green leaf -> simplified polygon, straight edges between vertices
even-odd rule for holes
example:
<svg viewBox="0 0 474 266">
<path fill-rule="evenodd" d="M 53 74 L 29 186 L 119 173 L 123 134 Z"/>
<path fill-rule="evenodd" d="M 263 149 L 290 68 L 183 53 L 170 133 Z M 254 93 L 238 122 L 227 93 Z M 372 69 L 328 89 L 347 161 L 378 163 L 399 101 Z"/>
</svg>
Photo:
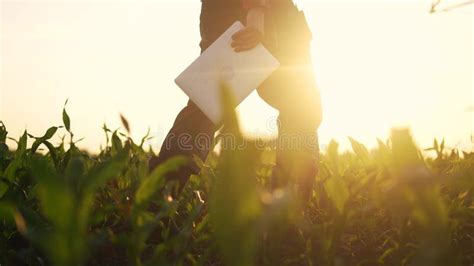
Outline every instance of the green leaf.
<svg viewBox="0 0 474 266">
<path fill-rule="evenodd" d="M 258 246 L 257 242 L 262 208 L 256 180 L 256 165 L 260 154 L 256 151 L 256 146 L 251 143 L 244 147 L 234 147 L 227 145 L 223 146 L 214 186 L 210 196 L 210 219 L 214 229 L 214 234 L 226 265 L 253 265 Z M 224 111 L 224 124 L 223 135 L 230 136 L 237 145 L 244 142 L 234 110 L 234 102 L 229 90 L 224 87 L 222 91 Z"/>
<path fill-rule="evenodd" d="M 81 178 L 79 182 L 69 182 L 73 184 L 79 183 L 78 188 L 79 186 L 79 206 L 77 222 L 80 229 L 84 230 L 88 223 L 91 209 L 96 190 L 110 179 L 118 177 L 127 166 L 129 161 L 129 149 L 124 149 L 107 161 L 103 162 L 91 169 L 89 173 Z M 69 175 L 73 175 L 72 171 L 76 171 L 75 174 L 80 175 L 80 172 L 83 171 L 83 167 L 82 163 L 76 160 L 75 161 L 73 156 L 70 161 Z"/>
<path fill-rule="evenodd" d="M 112 139 L 112 151 L 115 153 L 119 151 L 123 148 L 122 142 L 119 136 L 118 137 L 118 132 L 117 130 L 113 132 Z"/>
<path fill-rule="evenodd" d="M 328 164 L 329 168 L 331 169 L 332 173 L 336 175 L 340 175 L 339 171 L 340 172 L 339 155 L 338 148 L 339 150 L 339 145 L 335 140 L 331 140 L 328 146 L 327 150 Z"/>
<path fill-rule="evenodd" d="M 80 155 L 79 155 L 72 157 L 68 162 L 65 171 L 65 176 L 70 185 L 74 185 L 77 184 L 78 180 L 82 179 L 85 173 L 86 167 L 84 158 Z"/>
<path fill-rule="evenodd" d="M 36 139 L 31 148 L 32 153 L 35 153 L 39 146 L 41 145 L 42 141 L 40 138 L 38 139 Z"/>
<path fill-rule="evenodd" d="M 28 133 L 25 131 L 21 138 L 19 139 L 18 144 L 17 150 L 15 156 L 17 158 L 21 158 L 24 154 L 26 150 L 27 146 L 27 143 Z"/>
<path fill-rule="evenodd" d="M 146 141 L 151 139 L 153 137 L 150 137 L 150 128 L 148 128 L 146 135 L 142 138 L 140 143 L 139 147 L 142 148 Z"/>
<path fill-rule="evenodd" d="M 129 149 L 123 149 L 116 155 L 109 160 L 102 163 L 91 169 L 88 175 L 83 178 L 80 186 L 81 190 L 87 193 L 94 190 L 103 184 L 110 179 L 119 175 L 121 171 L 123 171 L 127 165 L 129 157 Z"/>
<path fill-rule="evenodd" d="M 47 132 L 41 137 L 36 139 L 31 148 L 32 153 L 36 152 L 36 151 L 40 145 L 44 143 L 47 139 L 48 140 L 54 136 L 58 129 L 58 127 L 52 127 L 47 130 Z"/>
<path fill-rule="evenodd" d="M 54 135 L 57 131 L 58 127 L 51 127 L 51 129 L 50 127 L 42 138 L 45 140 L 48 140 L 54 136 Z"/>
<path fill-rule="evenodd" d="M 181 167 L 185 165 L 188 161 L 188 159 L 184 157 L 175 157 L 165 162 L 154 169 L 150 175 L 143 180 L 136 192 L 135 197 L 135 208 L 140 208 L 147 205 L 150 201 L 155 192 L 162 188 L 165 182 L 165 176 L 170 173 L 177 171 Z"/>
<path fill-rule="evenodd" d="M 237 117 L 234 110 L 237 105 L 235 100 L 235 96 L 233 95 L 231 90 L 224 84 L 222 84 L 220 94 L 221 92 L 221 99 L 223 115 L 224 127 L 224 132 L 226 131 L 232 134 L 236 134 L 236 137 L 241 136 L 241 133 Z"/>
<path fill-rule="evenodd" d="M 16 172 L 22 165 L 21 159 L 19 158 L 15 158 L 7 167 L 5 171 L 5 175 L 7 178 L 7 179 L 11 181 L 15 179 Z"/>
<path fill-rule="evenodd" d="M 391 135 L 392 147 L 394 163 L 395 167 L 400 170 L 416 166 L 423 164 L 420 154 L 416 146 L 408 129 L 393 129 Z M 435 147 L 437 142 L 435 139 Z"/>
<path fill-rule="evenodd" d="M 381 140 L 377 138 L 377 142 L 379 147 L 379 149 L 383 150 L 381 151 L 384 152 L 389 153 L 389 149 L 385 143 Z"/>
<path fill-rule="evenodd" d="M 2 198 L 4 194 L 8 191 L 9 187 L 9 185 L 5 182 L 2 180 L 0 180 L 0 199 Z"/>
<path fill-rule="evenodd" d="M 330 178 L 324 183 L 324 187 L 327 194 L 338 211 L 342 214 L 344 210 L 344 207 L 346 202 L 349 197 L 349 191 L 346 184 L 343 182 L 342 178 L 334 176 Z"/>
<path fill-rule="evenodd" d="M 130 128 L 128 120 L 121 114 L 120 113 L 120 117 L 122 124 L 128 133 L 130 134 Z"/>
<path fill-rule="evenodd" d="M 62 115 L 63 123 L 67 131 L 69 132 L 71 131 L 70 124 L 70 118 L 68 114 L 67 115 L 66 107 L 68 100 L 65 101 L 67 102 L 65 102 Z"/>
<path fill-rule="evenodd" d="M 390 164 L 391 156 L 391 152 L 389 148 L 384 142 L 379 139 L 377 139 L 378 144 L 378 148 L 376 151 L 376 158 L 373 159 L 382 166 L 386 166 Z"/>
<path fill-rule="evenodd" d="M 3 201 L 0 201 L 0 219 L 7 219 L 5 220 L 9 223 L 13 223 L 13 207 L 11 203 Z"/>
<path fill-rule="evenodd" d="M 350 137 L 349 138 L 352 148 L 355 154 L 359 156 L 358 157 L 364 161 L 367 161 L 369 158 L 369 154 L 368 150 L 364 145 Z"/>
<path fill-rule="evenodd" d="M 25 131 L 23 135 L 22 135 L 17 143 L 18 143 L 17 148 L 14 159 L 7 167 L 5 171 L 6 176 L 10 181 L 14 180 L 16 173 L 17 170 L 23 166 L 23 158 L 26 152 L 27 145 L 28 133 Z"/>
<path fill-rule="evenodd" d="M 5 142 L 8 134 L 8 131 L 7 131 L 5 126 L 3 122 L 1 120 L 0 123 L 0 142 Z"/>
<path fill-rule="evenodd" d="M 48 148 L 49 152 L 49 153 L 55 164 L 55 165 L 59 165 L 57 164 L 59 163 L 58 158 L 57 150 L 50 142 L 46 141 L 45 140 L 43 144 Z"/>
<path fill-rule="evenodd" d="M 47 217 L 60 231 L 65 230 L 69 230 L 74 218 L 72 214 L 75 206 L 75 202 L 72 191 L 68 188 L 64 179 L 59 177 L 50 161 L 45 157 L 37 155 L 32 158 L 31 165 L 32 171 L 37 181 L 39 197 L 41 204 L 41 209 L 45 217 Z"/>
<path fill-rule="evenodd" d="M 338 153 L 339 145 L 335 140 L 331 140 L 328 146 L 327 151 L 327 155 L 335 162 L 333 163 L 337 163 L 337 159 L 339 156 L 339 151 Z"/>
<path fill-rule="evenodd" d="M 193 160 L 196 165 L 197 165 L 199 169 L 201 169 L 205 167 L 205 162 L 198 156 L 194 154 L 193 155 Z"/>
<path fill-rule="evenodd" d="M 26 234 L 27 230 L 27 225 L 24 218 L 18 210 L 12 203 L 5 201 L 1 202 L 0 203 L 0 219 L 1 219 L 5 222 L 11 224 L 15 224 L 18 231 L 24 235 Z"/>
</svg>

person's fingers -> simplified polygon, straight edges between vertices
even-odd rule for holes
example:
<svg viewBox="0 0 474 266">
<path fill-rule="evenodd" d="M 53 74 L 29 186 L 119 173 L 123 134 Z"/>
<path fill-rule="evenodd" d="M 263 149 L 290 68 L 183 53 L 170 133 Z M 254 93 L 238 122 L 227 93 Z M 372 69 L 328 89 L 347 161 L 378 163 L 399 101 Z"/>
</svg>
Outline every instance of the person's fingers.
<svg viewBox="0 0 474 266">
<path fill-rule="evenodd" d="M 263 36 L 260 32 L 260 31 L 254 28 L 250 27 L 247 27 L 239 31 L 232 36 L 232 40 L 231 47 L 235 49 L 233 50 L 237 52 L 246 51 L 252 49 L 256 46 L 263 41 Z"/>
<path fill-rule="evenodd" d="M 249 50 L 253 48 L 258 45 L 261 41 L 257 36 L 254 37 L 245 41 L 232 43 L 232 47 L 233 47 L 235 51 L 242 51 Z"/>
<path fill-rule="evenodd" d="M 254 35 L 250 36 L 246 37 L 248 38 L 236 40 L 231 43 L 232 48 L 233 47 L 236 47 L 244 45 L 248 43 L 250 43 L 261 42 L 261 38 L 257 35 Z"/>
<path fill-rule="evenodd" d="M 244 40 L 241 40 L 232 42 L 231 46 L 233 47 L 237 47 L 242 46 L 248 44 L 258 43 L 262 41 L 260 37 L 257 35 L 253 35 L 255 36 L 248 36 L 250 37 Z"/>
<path fill-rule="evenodd" d="M 261 35 L 259 34 L 251 34 L 246 36 L 244 37 L 246 38 L 240 38 L 232 41 L 231 45 L 232 47 L 236 47 L 244 45 L 248 43 L 255 43 L 262 42 L 263 39 Z"/>
<path fill-rule="evenodd" d="M 236 41 L 246 39 L 256 35 L 263 35 L 256 29 L 251 27 L 247 27 L 243 29 L 236 33 L 232 36 L 232 40 Z"/>
<path fill-rule="evenodd" d="M 248 51 L 252 50 L 255 46 L 247 46 L 245 47 L 244 47 L 237 49 L 233 50 L 237 53 L 239 53 Z"/>
<path fill-rule="evenodd" d="M 254 41 L 256 42 L 251 42 L 234 47 L 234 51 L 237 52 L 247 51 L 252 49 L 256 47 L 259 43 L 258 41 Z"/>
<path fill-rule="evenodd" d="M 245 38 L 246 35 L 251 34 L 252 34 L 253 29 L 249 27 L 247 27 L 243 28 L 243 29 L 239 31 L 234 34 L 233 33 L 232 39 L 234 40 L 242 38 Z"/>
<path fill-rule="evenodd" d="M 251 42 L 242 44 L 232 47 L 234 50 L 234 51 L 247 50 L 253 49 L 255 47 L 260 43 L 258 42 L 254 41 L 256 42 Z"/>
</svg>

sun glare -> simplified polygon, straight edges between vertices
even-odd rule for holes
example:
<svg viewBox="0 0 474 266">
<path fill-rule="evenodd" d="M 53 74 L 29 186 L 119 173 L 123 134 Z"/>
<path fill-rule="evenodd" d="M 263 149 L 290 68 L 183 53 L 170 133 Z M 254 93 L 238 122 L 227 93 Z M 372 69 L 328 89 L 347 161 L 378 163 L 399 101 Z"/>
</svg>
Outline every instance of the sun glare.
<svg viewBox="0 0 474 266">
<path fill-rule="evenodd" d="M 132 123 L 133 136 L 139 140 L 150 128 L 156 140 L 149 143 L 157 148 L 173 122 L 175 116 L 188 100 L 172 81 L 199 53 L 199 2 L 194 1 L 118 3 L 106 2 L 99 4 L 80 2 L 54 3 L 2 2 L 2 118 L 13 136 L 19 136 L 26 126 L 30 132 L 40 134 L 54 121 L 60 121 L 59 113 L 65 100 L 69 98 L 69 107 L 77 134 L 85 138 L 81 145 L 94 151 L 103 140 L 100 128 L 103 123 L 117 128 L 120 124 L 117 113 L 122 112 Z M 435 137 L 445 138 L 451 147 L 472 149 L 471 135 L 473 122 L 472 43 L 473 29 L 471 8 L 436 14 L 429 14 L 429 1 L 298 1 L 305 12 L 313 37 L 312 55 L 317 83 L 321 91 L 324 115 L 319 134 L 323 146 L 334 138 L 347 147 L 347 135 L 371 146 L 375 145 L 377 137 L 386 139 L 392 126 L 409 126 L 422 147 L 429 146 Z M 239 108 L 240 121 L 248 136 L 275 136 L 277 112 L 253 94 Z M 179 23 L 173 23 L 173 27 L 166 26 L 177 18 L 175 14 L 181 14 Z M 24 101 L 24 105 L 17 105 L 18 99 Z M 33 110 L 43 110 L 41 114 Z"/>
</svg>

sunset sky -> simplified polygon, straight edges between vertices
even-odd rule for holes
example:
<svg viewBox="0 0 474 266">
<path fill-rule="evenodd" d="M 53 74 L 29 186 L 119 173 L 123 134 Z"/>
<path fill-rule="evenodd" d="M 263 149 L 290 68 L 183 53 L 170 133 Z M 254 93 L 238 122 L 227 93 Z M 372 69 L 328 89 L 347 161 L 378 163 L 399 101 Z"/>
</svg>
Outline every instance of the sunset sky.
<svg viewBox="0 0 474 266">
<path fill-rule="evenodd" d="M 72 128 L 78 138 L 84 137 L 81 147 L 95 152 L 105 139 L 101 129 L 104 122 L 112 129 L 120 126 L 119 112 L 129 119 L 132 130 L 132 136 L 138 140 L 150 129 L 155 138 L 150 144 L 157 148 L 187 99 L 174 83 L 174 78 L 199 55 L 199 0 L 95 1 L 1 1 L 1 58 L 0 119 L 5 123 L 11 137 L 18 138 L 25 128 L 34 135 L 42 135 L 49 126 L 62 124 L 61 113 L 65 100 L 70 99 L 67 108 L 72 120 Z M 445 12 L 429 14 L 431 0 L 379 0 L 375 1 L 349 0 L 309 0 L 296 2 L 305 11 L 314 36 L 313 57 L 317 81 L 323 96 L 324 121 L 319 131 L 323 148 L 333 137 L 347 147 L 347 135 L 373 147 L 377 138 L 386 139 L 392 126 L 409 126 L 421 148 L 428 148 L 435 137 L 445 137 L 449 147 L 474 150 L 472 139 L 474 122 L 473 47 L 473 30 L 474 18 L 472 6 Z M 253 93 L 239 108 L 240 121 L 248 135 L 271 135 L 275 133 L 273 121 L 277 114 Z"/>
</svg>

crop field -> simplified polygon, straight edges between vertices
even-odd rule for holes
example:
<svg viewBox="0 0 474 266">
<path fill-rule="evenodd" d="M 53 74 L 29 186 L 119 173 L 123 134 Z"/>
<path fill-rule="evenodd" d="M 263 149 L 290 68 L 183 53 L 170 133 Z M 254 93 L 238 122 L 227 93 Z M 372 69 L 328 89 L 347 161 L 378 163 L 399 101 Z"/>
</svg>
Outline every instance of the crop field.
<svg viewBox="0 0 474 266">
<path fill-rule="evenodd" d="M 340 153 L 336 142 L 331 142 L 321 157 L 320 167 L 308 200 L 302 200 L 291 179 L 285 187 L 273 191 L 269 189 L 268 181 L 275 158 L 275 151 L 269 147 L 264 149 L 223 150 L 211 154 L 205 162 L 195 158 L 202 172 L 194 176 L 181 188 L 171 177 L 186 162 L 186 158 L 174 158 L 149 173 L 148 160 L 154 153 L 143 148 L 148 136 L 139 144 L 128 137 L 128 122 L 123 118 L 123 129 L 111 130 L 103 126 L 108 144 L 97 154 L 88 154 L 76 146 L 69 115 L 63 110 L 63 125 L 52 127 L 42 136 L 31 136 L 26 132 L 21 136 L 8 136 L 8 125 L 0 124 L 0 265 L 474 265 L 474 154 L 456 150 L 446 150 L 442 141 L 434 141 L 432 158 L 424 157 L 407 130 L 393 130 L 390 140 L 379 141 L 378 149 L 370 150 L 351 138 L 352 151 Z M 228 112 L 224 131 L 242 138 L 233 112 Z M 8 137 L 16 140 L 17 146 L 15 150 L 5 144 Z M 56 144 L 58 137 L 64 136 L 63 141 Z"/>
</svg>

